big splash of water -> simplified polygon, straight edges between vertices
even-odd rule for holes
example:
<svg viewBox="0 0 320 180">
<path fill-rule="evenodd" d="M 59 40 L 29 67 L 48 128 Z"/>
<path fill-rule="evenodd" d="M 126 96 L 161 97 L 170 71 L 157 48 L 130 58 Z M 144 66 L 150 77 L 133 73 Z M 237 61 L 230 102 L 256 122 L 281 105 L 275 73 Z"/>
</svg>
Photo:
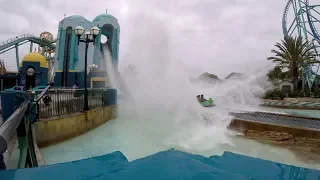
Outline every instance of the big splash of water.
<svg viewBox="0 0 320 180">
<path fill-rule="evenodd" d="M 112 88 L 117 88 L 118 86 L 118 84 L 116 78 L 116 72 L 113 61 L 112 57 L 111 52 L 107 43 L 103 43 L 105 44 L 102 44 L 103 48 L 103 52 L 105 64 L 107 75 L 107 82 L 109 82 L 109 87 Z"/>
<path fill-rule="evenodd" d="M 189 70 L 182 65 L 184 59 L 175 58 L 170 54 L 173 49 L 168 30 L 163 23 L 149 16 L 139 16 L 131 27 L 139 27 L 139 31 L 135 32 L 135 36 L 123 38 L 129 41 L 128 45 L 131 52 L 126 53 L 125 59 L 135 65 L 138 73 L 132 73 L 122 70 L 120 78 L 112 77 L 112 61 L 108 48 L 104 47 L 107 70 L 111 87 L 118 86 L 120 91 L 124 92 L 126 98 L 119 100 L 119 111 L 117 119 L 109 122 L 94 130 L 67 142 L 42 150 L 48 164 L 101 155 L 119 150 L 124 153 L 129 160 L 140 158 L 170 148 L 175 148 L 192 153 L 196 153 L 208 156 L 221 154 L 225 151 L 229 151 L 286 163 L 307 166 L 297 161 L 293 154 L 288 151 L 237 137 L 234 132 L 229 131 L 227 127 L 231 119 L 228 112 L 239 110 L 258 110 L 259 96 L 265 91 L 265 71 L 261 71 L 242 80 L 232 80 L 214 84 L 203 82 L 191 82 L 188 77 L 192 75 Z M 217 107 L 211 108 L 203 108 L 196 100 L 197 94 L 204 94 L 206 98 L 211 97 L 216 101 Z M 149 41 L 140 41 L 145 38 Z M 119 61 L 124 63 L 124 58 Z"/>
<path fill-rule="evenodd" d="M 234 133 L 229 131 L 227 127 L 233 117 L 228 116 L 230 111 L 241 110 L 257 110 L 259 102 L 259 97 L 264 91 L 264 86 L 265 82 L 263 78 L 266 72 L 261 71 L 253 76 L 249 76 L 243 80 L 234 80 L 222 82 L 218 84 L 211 84 L 203 82 L 191 82 L 188 69 L 182 66 L 183 60 L 178 58 L 174 58 L 171 54 L 172 45 L 169 31 L 158 18 L 149 20 L 146 16 L 143 24 L 139 24 L 140 29 L 147 29 L 150 31 L 135 32 L 135 36 L 128 40 L 132 51 L 125 57 L 132 61 L 139 73 L 133 73 L 122 71 L 118 82 L 113 75 L 111 57 L 106 45 L 104 48 L 105 60 L 107 64 L 107 70 L 109 78 L 111 84 L 115 84 L 120 83 L 119 87 L 120 92 L 125 92 L 126 98 L 119 101 L 119 123 L 136 124 L 132 127 L 140 127 L 149 130 L 134 130 L 143 132 L 147 136 L 155 137 L 159 143 L 165 143 L 168 147 L 172 146 L 198 152 L 209 151 L 220 145 L 233 145 L 230 138 Z M 211 97 L 216 101 L 217 107 L 213 108 L 203 108 L 196 100 L 197 94 L 204 94 L 207 98 Z M 141 37 L 148 37 L 148 41 L 141 41 Z M 157 27 L 150 29 L 150 27 Z"/>
<path fill-rule="evenodd" d="M 189 74 L 178 65 L 179 63 L 172 62 L 164 67 L 158 66 L 158 68 L 163 68 L 165 73 L 158 74 L 159 71 L 151 72 L 137 67 L 139 73 L 134 75 L 128 74 L 120 77 L 129 89 L 124 91 L 129 92 L 133 96 L 120 102 L 120 112 L 119 116 L 128 116 L 132 113 L 136 116 L 148 118 L 145 122 L 149 128 L 153 128 L 152 133 L 158 133 L 158 137 L 163 137 L 162 141 L 167 144 L 194 151 L 202 151 L 211 150 L 217 146 L 226 144 L 231 145 L 230 137 L 233 133 L 228 131 L 227 127 L 232 118 L 227 114 L 231 111 L 242 110 L 258 110 L 259 96 L 264 91 L 259 83 L 259 75 L 256 77 L 249 77 L 244 80 L 236 80 L 228 81 L 217 84 L 211 84 L 204 82 L 191 82 L 189 79 Z M 218 107 L 210 108 L 203 108 L 196 100 L 196 94 L 203 94 L 207 97 L 213 97 Z"/>
</svg>

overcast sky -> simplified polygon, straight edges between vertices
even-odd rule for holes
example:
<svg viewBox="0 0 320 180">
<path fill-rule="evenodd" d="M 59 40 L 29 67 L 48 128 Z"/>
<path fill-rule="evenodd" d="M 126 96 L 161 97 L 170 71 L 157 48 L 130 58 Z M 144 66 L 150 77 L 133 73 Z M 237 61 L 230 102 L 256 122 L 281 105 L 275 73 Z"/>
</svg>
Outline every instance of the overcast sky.
<svg viewBox="0 0 320 180">
<path fill-rule="evenodd" d="M 149 65 L 160 63 L 178 62 L 190 71 L 198 73 L 206 71 L 224 77 L 233 71 L 238 72 L 250 72 L 268 65 L 266 58 L 271 55 L 270 51 L 274 44 L 282 38 L 282 31 L 281 22 L 286 0 L 96 0 L 92 1 L 76 0 L 56 0 L 52 1 L 48 0 L 0 0 L 0 41 L 27 33 L 38 35 L 44 31 L 50 31 L 55 37 L 57 34 L 58 22 L 63 19 L 64 15 L 82 15 L 91 20 L 97 15 L 104 13 L 107 8 L 109 13 L 117 17 L 121 27 L 120 62 L 120 68 L 129 63 L 138 64 L 142 62 Z M 8 69 L 15 69 L 15 53 L 13 50 L 0 56 L 5 59 Z M 28 46 L 21 46 L 20 57 L 27 53 Z"/>
</svg>

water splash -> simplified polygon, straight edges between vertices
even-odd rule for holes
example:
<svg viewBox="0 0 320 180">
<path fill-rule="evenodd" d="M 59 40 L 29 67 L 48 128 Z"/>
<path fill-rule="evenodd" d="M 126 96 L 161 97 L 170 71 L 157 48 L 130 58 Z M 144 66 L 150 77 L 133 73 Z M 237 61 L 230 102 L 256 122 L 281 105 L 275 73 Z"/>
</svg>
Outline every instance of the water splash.
<svg viewBox="0 0 320 180">
<path fill-rule="evenodd" d="M 103 48 L 103 52 L 105 63 L 106 70 L 107 74 L 107 82 L 109 82 L 109 87 L 112 88 L 117 88 L 118 86 L 116 74 L 116 71 L 113 62 L 111 53 L 109 47 L 107 43 L 103 43 L 105 44 L 102 44 Z"/>
<path fill-rule="evenodd" d="M 171 147 L 186 149 L 189 151 L 204 151 L 227 144 L 232 145 L 231 139 L 233 135 L 227 128 L 232 118 L 229 114 L 230 111 L 247 108 L 252 110 L 258 108 L 259 100 L 259 95 L 264 92 L 264 88 L 259 83 L 259 78 L 265 76 L 264 72 L 257 73 L 242 80 L 225 81 L 218 84 L 203 84 L 190 81 L 191 72 L 187 67 L 183 66 L 187 52 L 180 54 L 180 58 L 176 54 L 172 55 L 172 50 L 175 46 L 172 40 L 171 27 L 167 26 L 166 20 L 160 17 L 138 15 L 139 18 L 133 26 L 143 30 L 143 33 L 139 31 L 135 33 L 132 37 L 127 37 L 126 41 L 131 52 L 126 52 L 126 59 L 121 60 L 122 64 L 125 60 L 130 64 L 134 64 L 139 73 L 134 75 L 121 71 L 121 82 L 125 85 L 126 89 L 119 89 L 123 92 L 130 92 L 130 97 L 120 101 L 119 117 L 119 121 L 129 118 L 130 123 L 136 123 L 135 127 L 138 127 L 150 129 L 150 134 L 145 134 L 148 136 L 157 137 L 157 140 Z M 203 94 L 207 98 L 212 97 L 216 101 L 217 107 L 211 108 L 203 108 L 195 99 L 197 94 Z M 143 17 L 143 22 L 140 18 Z"/>
<path fill-rule="evenodd" d="M 141 121 L 135 122 L 142 126 L 152 129 L 152 133 L 157 132 L 157 137 L 162 137 L 161 141 L 171 147 L 176 147 L 185 150 L 197 152 L 209 151 L 225 145 L 233 146 L 231 139 L 234 133 L 229 131 L 227 127 L 232 118 L 228 112 L 239 110 L 258 110 L 259 98 L 264 92 L 262 77 L 263 73 L 248 77 L 242 80 L 236 80 L 224 81 L 218 84 L 203 84 L 199 86 L 200 82 L 192 83 L 189 79 L 189 73 L 179 66 L 177 62 L 171 62 L 164 67 L 166 73 L 162 73 L 160 77 L 158 73 L 147 72 L 137 66 L 139 73 L 135 75 L 123 73 L 122 80 L 130 89 L 125 90 L 130 92 L 132 99 L 120 101 L 120 115 L 128 117 L 133 121 L 143 117 L 146 119 L 141 125 Z M 216 101 L 217 107 L 211 108 L 204 108 L 197 103 L 195 96 L 198 94 L 203 94 L 207 97 L 212 97 Z"/>
<path fill-rule="evenodd" d="M 251 110 L 258 109 L 259 96 L 266 90 L 263 78 L 266 72 L 255 73 L 242 80 L 224 81 L 218 84 L 190 82 L 189 77 L 192 75 L 188 69 L 182 65 L 184 61 L 190 60 L 189 55 L 202 52 L 192 52 L 192 47 L 179 54 L 175 54 L 174 58 L 171 53 L 177 46 L 171 42 L 170 34 L 166 26 L 173 19 L 163 20 L 150 14 L 139 14 L 145 11 L 140 11 L 133 15 L 126 25 L 131 27 L 122 29 L 134 29 L 139 26 L 139 30 L 124 38 L 131 52 L 120 53 L 127 55 L 125 59 L 121 58 L 120 62 L 124 65 L 125 61 L 135 65 L 138 70 L 137 74 L 127 74 L 122 71 L 119 83 L 124 84 L 118 88 L 131 97 L 119 101 L 119 111 L 117 119 L 109 122 L 79 138 L 68 144 L 70 148 L 68 154 L 55 150 L 47 151 L 48 155 L 53 153 L 70 158 L 71 153 L 78 159 L 82 156 L 76 153 L 73 147 L 87 147 L 89 156 L 105 154 L 118 150 L 122 152 L 131 160 L 149 155 L 170 148 L 175 148 L 193 153 L 197 153 L 208 156 L 221 154 L 225 151 L 237 152 L 276 161 L 282 160 L 287 163 L 296 162 L 295 156 L 287 150 L 280 150 L 270 146 L 260 144 L 250 140 L 241 139 L 234 136 L 234 132 L 228 131 L 227 126 L 232 118 L 227 112 L 246 109 Z M 218 107 L 210 108 L 203 108 L 196 100 L 196 94 L 203 94 L 207 97 L 213 97 Z M 106 64 L 112 62 L 110 54 L 106 54 Z M 199 56 L 192 56 L 195 62 Z M 108 65 L 108 72 L 112 72 L 109 68 L 114 66 Z M 60 145 L 57 149 L 67 149 Z M 111 85 L 115 84 L 111 76 Z M 56 162 L 57 157 L 53 158 Z"/>
</svg>

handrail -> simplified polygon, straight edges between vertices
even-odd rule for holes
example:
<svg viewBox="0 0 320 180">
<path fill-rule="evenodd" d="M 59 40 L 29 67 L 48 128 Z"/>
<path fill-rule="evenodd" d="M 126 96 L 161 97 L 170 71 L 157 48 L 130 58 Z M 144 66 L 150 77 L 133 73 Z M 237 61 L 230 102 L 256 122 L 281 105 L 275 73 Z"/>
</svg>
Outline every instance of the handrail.
<svg viewBox="0 0 320 180">
<path fill-rule="evenodd" d="M 8 143 L 11 139 L 20 123 L 22 119 L 25 115 L 25 113 L 28 108 L 29 103 L 31 98 L 30 95 L 27 95 L 27 97 L 25 100 L 19 107 L 0 127 L 0 153 L 4 153 L 7 149 L 8 147 Z"/>
<path fill-rule="evenodd" d="M 35 37 L 37 37 L 29 34 L 22 34 L 24 35 L 17 36 L 13 38 L 12 38 L 2 41 L 2 45 L 3 44 L 9 43 L 20 38 Z"/>
<path fill-rule="evenodd" d="M 50 92 L 61 91 L 59 92 L 67 91 L 65 92 L 74 91 L 86 90 L 83 88 L 75 88 L 77 89 L 73 88 L 63 88 L 65 89 L 61 88 L 54 88 L 47 90 Z M 90 91 L 95 90 L 100 90 L 102 91 L 107 89 L 109 88 L 86 88 Z M 37 89 L 39 90 L 34 90 L 37 92 L 44 90 L 42 89 Z"/>
<path fill-rule="evenodd" d="M 12 42 L 18 39 L 25 38 L 31 38 L 40 39 L 47 42 L 51 42 L 45 39 L 42 39 L 39 37 L 29 34 L 22 34 L 24 35 L 17 36 L 13 38 L 12 38 L 2 41 L 1 45 Z"/>
<path fill-rule="evenodd" d="M 37 102 L 43 98 L 43 97 L 48 91 L 50 87 L 50 85 L 49 85 L 44 89 L 43 89 L 40 95 L 39 95 L 35 101 L 36 102 Z"/>
<path fill-rule="evenodd" d="M 52 42 L 47 40 L 47 39 L 42 38 L 32 35 L 28 34 L 24 34 L 24 35 L 14 37 L 4 41 L 0 42 L 0 48 L 2 52 L 0 53 L 2 53 L 6 52 L 5 48 L 6 49 L 10 48 L 11 45 L 8 44 L 13 43 L 20 44 L 18 43 L 25 44 L 20 42 L 29 41 L 46 46 L 50 48 L 55 48 L 55 46 Z"/>
</svg>

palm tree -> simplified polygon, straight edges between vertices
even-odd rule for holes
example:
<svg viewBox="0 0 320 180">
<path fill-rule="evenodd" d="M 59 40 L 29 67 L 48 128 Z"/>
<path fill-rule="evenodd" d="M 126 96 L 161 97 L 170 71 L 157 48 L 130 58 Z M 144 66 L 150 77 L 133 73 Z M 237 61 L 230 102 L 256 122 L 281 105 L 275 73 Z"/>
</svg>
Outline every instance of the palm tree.
<svg viewBox="0 0 320 180">
<path fill-rule="evenodd" d="M 274 69 L 270 70 L 267 74 L 268 80 L 274 83 L 275 84 L 280 80 L 284 81 L 285 80 L 289 77 L 291 77 L 286 70 L 286 72 L 283 72 L 283 69 L 279 66 L 275 66 Z"/>
<path fill-rule="evenodd" d="M 130 76 L 134 76 L 138 74 L 138 70 L 134 64 L 128 64 L 130 65 L 126 65 L 128 66 L 124 68 L 124 72 Z"/>
<path fill-rule="evenodd" d="M 299 74 L 299 70 L 303 68 L 305 68 L 315 63 L 320 63 L 314 58 L 316 57 L 316 53 L 313 46 L 309 42 L 304 40 L 301 36 L 297 36 L 299 37 L 285 37 L 282 41 L 281 39 L 281 43 L 276 43 L 275 47 L 278 48 L 270 51 L 276 56 L 266 58 L 269 60 L 273 60 L 272 61 L 278 64 L 276 65 L 282 68 L 286 68 L 291 72 L 292 76 L 292 81 L 294 84 L 294 90 L 297 90 L 298 86 Z"/>
</svg>

